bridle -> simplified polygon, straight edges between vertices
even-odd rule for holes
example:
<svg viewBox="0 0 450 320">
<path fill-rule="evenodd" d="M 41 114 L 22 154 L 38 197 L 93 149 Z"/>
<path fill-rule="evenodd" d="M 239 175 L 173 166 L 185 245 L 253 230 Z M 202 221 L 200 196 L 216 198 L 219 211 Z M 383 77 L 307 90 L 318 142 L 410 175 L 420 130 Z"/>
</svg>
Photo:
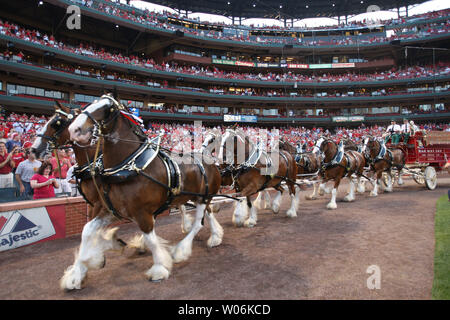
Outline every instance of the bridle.
<svg viewBox="0 0 450 320">
<path fill-rule="evenodd" d="M 62 118 L 58 116 L 57 118 L 53 119 L 50 125 L 51 127 L 55 128 L 55 124 L 56 125 L 60 126 L 52 136 L 50 136 L 40 133 L 35 135 L 38 137 L 46 139 L 51 150 L 63 148 L 67 145 L 67 141 L 61 145 L 56 142 L 59 140 L 60 136 L 74 118 L 74 116 L 75 116 L 73 112 L 69 113 L 67 113 L 61 110 L 56 110 L 55 113 L 60 114 L 66 117 L 67 119 L 68 120 L 62 119 Z"/>
</svg>

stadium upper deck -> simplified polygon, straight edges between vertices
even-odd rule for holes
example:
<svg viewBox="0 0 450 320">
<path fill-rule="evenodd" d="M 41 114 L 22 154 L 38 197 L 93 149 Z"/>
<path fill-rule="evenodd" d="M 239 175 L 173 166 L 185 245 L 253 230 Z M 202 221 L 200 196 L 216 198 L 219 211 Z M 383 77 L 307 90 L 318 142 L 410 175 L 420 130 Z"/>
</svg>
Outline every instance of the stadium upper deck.
<svg viewBox="0 0 450 320">
<path fill-rule="evenodd" d="M 402 41 L 396 43 L 391 41 L 401 38 L 408 44 L 424 47 L 447 47 L 449 34 L 448 10 L 417 17 L 388 21 L 372 29 L 364 25 L 341 26 L 337 29 L 320 30 L 278 29 L 263 35 L 261 29 L 250 28 L 247 36 L 227 39 L 223 29 L 231 27 L 209 24 L 184 20 L 180 17 L 140 11 L 131 7 L 101 0 L 78 1 L 52 0 L 24 9 L 24 0 L 19 0 L 4 6 L 0 19 L 19 26 L 19 31 L 0 33 L 0 40 L 11 57 L 21 53 L 26 56 L 21 65 L 9 60 L 1 62 L 4 73 L 0 75 L 4 97 L 0 96 L 0 103 L 16 107 L 23 103 L 33 105 L 40 104 L 26 100 L 30 95 L 14 102 L 8 90 L 8 86 L 54 88 L 59 87 L 70 103 L 88 102 L 105 91 L 116 88 L 123 99 L 135 101 L 145 111 L 149 105 L 163 104 L 163 109 L 181 111 L 184 119 L 193 119 L 196 111 L 208 114 L 216 121 L 225 113 L 255 114 L 271 117 L 285 117 L 284 122 L 299 121 L 305 115 L 326 116 L 349 114 L 375 114 L 378 108 L 389 114 L 400 114 L 401 107 L 411 110 L 440 110 L 438 117 L 445 117 L 449 83 L 447 51 L 405 48 Z M 74 2 L 81 4 L 82 29 L 69 31 L 65 25 L 66 20 L 65 7 Z M 292 47 L 279 45 L 286 39 L 295 43 Z M 163 119 L 181 119 L 175 114 L 166 114 Z M 88 97 L 82 101 L 75 99 L 81 95 Z M 270 49 L 260 49 L 259 44 L 267 45 Z M 249 49 L 252 40 L 257 47 Z M 244 29 L 237 25 L 234 30 Z M 36 29 L 41 36 L 36 38 Z"/>
</svg>

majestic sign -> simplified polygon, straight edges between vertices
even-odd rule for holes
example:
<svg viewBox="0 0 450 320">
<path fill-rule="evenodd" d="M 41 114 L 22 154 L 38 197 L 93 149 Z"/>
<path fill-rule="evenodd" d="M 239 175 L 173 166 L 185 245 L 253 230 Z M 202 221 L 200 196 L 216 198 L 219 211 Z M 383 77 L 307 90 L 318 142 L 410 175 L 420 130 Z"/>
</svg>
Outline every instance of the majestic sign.
<svg viewBox="0 0 450 320">
<path fill-rule="evenodd" d="M 52 236 L 56 233 L 53 225 L 45 207 L 39 207 L 41 208 L 24 209 L 5 212 L 0 213 L 0 251 L 3 251 L 15 248 L 34 243 L 41 240 Z"/>
</svg>

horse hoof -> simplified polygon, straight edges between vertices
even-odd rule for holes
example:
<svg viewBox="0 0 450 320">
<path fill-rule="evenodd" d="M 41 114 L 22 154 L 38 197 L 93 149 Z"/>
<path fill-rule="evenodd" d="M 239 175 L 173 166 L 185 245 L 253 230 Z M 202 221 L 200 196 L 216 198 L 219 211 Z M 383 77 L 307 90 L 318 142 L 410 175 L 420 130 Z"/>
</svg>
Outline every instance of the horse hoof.
<svg viewBox="0 0 450 320">
<path fill-rule="evenodd" d="M 252 220 L 247 220 L 244 222 L 244 226 L 250 228 L 254 227 L 256 225 L 256 221 Z"/>
<path fill-rule="evenodd" d="M 368 195 L 371 197 L 377 197 L 378 195 L 379 194 L 371 193 Z"/>
<path fill-rule="evenodd" d="M 331 203 L 327 205 L 327 209 L 332 210 L 337 209 L 337 205 L 335 203 Z"/>
<path fill-rule="evenodd" d="M 296 210 L 292 209 L 289 209 L 286 213 L 286 215 L 290 218 L 292 218 L 297 217 L 297 213 Z"/>
<path fill-rule="evenodd" d="M 151 279 L 149 279 L 147 280 L 153 283 L 161 283 L 162 281 L 162 279 L 155 280 Z"/>
<path fill-rule="evenodd" d="M 345 197 L 344 196 L 343 201 L 348 202 L 352 202 L 356 199 L 353 198 Z"/>
<path fill-rule="evenodd" d="M 314 196 L 305 196 L 305 199 L 308 200 L 315 200 L 318 199 Z"/>
<path fill-rule="evenodd" d="M 210 249 L 211 248 L 218 246 L 222 243 L 222 238 L 216 236 L 212 236 L 208 239 L 207 244 L 207 245 Z"/>
<path fill-rule="evenodd" d="M 159 282 L 162 280 L 168 279 L 170 274 L 168 270 L 162 265 L 153 265 L 151 269 L 146 272 L 146 275 L 149 281 L 155 282 Z"/>
<path fill-rule="evenodd" d="M 188 260 L 192 252 L 192 250 L 189 246 L 185 246 L 183 244 L 173 247 L 171 254 L 174 263 L 179 263 Z"/>
</svg>

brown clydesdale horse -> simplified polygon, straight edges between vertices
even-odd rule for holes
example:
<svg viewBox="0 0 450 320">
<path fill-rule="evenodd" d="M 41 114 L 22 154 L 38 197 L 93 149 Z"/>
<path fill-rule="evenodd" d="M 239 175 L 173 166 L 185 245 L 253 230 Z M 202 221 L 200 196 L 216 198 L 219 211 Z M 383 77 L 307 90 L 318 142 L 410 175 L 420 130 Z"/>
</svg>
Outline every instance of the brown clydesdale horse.
<svg viewBox="0 0 450 320">
<path fill-rule="evenodd" d="M 401 176 L 401 172 L 406 163 L 405 155 L 402 149 L 398 148 L 387 148 L 384 144 L 384 140 L 381 141 L 373 137 L 365 137 L 363 148 L 362 150 L 365 154 L 370 166 L 370 170 L 374 173 L 374 178 L 372 182 L 373 186 L 370 196 L 378 196 L 378 188 L 382 189 L 382 182 L 381 180 L 383 172 L 388 172 L 389 177 L 392 177 L 391 168 L 396 168 L 398 172 L 398 184 L 402 186 L 403 182 Z M 393 183 L 392 178 L 387 181 L 389 181 L 387 186 L 383 191 L 389 192 L 393 192 Z"/>
<path fill-rule="evenodd" d="M 78 190 L 88 204 L 88 215 L 89 219 L 98 216 L 99 212 L 107 210 L 102 204 L 97 193 L 90 171 L 90 166 L 94 158 L 95 148 L 91 146 L 85 147 L 81 147 L 75 144 L 70 141 L 69 126 L 77 115 L 79 110 L 72 110 L 62 105 L 56 100 L 55 113 L 47 122 L 38 134 L 30 149 L 36 156 L 36 158 L 41 158 L 44 153 L 49 150 L 68 146 L 72 147 L 78 167 L 74 170 L 74 174 L 84 179 L 78 179 Z M 107 250 L 124 248 L 125 242 L 116 238 L 117 227 L 112 229 L 102 230 L 97 235 L 97 242 Z M 105 266 L 105 256 L 97 257 L 102 260 L 101 267 Z M 100 178 L 96 177 L 96 183 L 101 184 Z"/>
<path fill-rule="evenodd" d="M 298 194 L 295 185 L 297 170 L 294 158 L 290 153 L 283 150 L 276 152 L 272 152 L 271 156 L 261 150 L 261 148 L 253 144 L 248 137 L 240 130 L 227 129 L 221 141 L 218 157 L 219 161 L 224 162 L 220 164 L 223 183 L 231 184 L 242 197 L 246 197 L 246 203 L 239 201 L 236 206 L 233 216 L 233 223 L 238 226 L 244 225 L 250 227 L 256 225 L 257 219 L 256 200 L 252 205 L 251 196 L 259 192 L 272 187 L 277 190 L 277 194 L 273 202 L 272 209 L 274 213 L 278 213 L 280 206 L 280 202 L 283 189 L 281 183 L 285 180 L 288 187 L 291 198 L 291 206 L 287 212 L 287 216 L 292 217 L 297 217 L 298 199 Z"/>
<path fill-rule="evenodd" d="M 352 176 L 354 173 L 358 180 L 358 186 L 362 177 L 365 165 L 365 158 L 361 153 L 352 150 L 348 151 L 344 151 L 343 142 L 338 146 L 334 141 L 324 138 L 320 138 L 316 143 L 314 150 L 317 154 L 319 150 L 323 155 L 321 168 L 322 184 L 324 184 L 330 180 L 334 180 L 334 186 L 332 190 L 332 197 L 327 206 L 328 209 L 337 209 L 336 196 L 339 185 L 342 178 L 348 177 L 350 181 L 350 189 L 344 201 L 355 201 L 355 183 Z"/>
<path fill-rule="evenodd" d="M 104 169 L 101 174 L 103 185 L 102 195 L 109 207 L 109 211 L 136 222 L 142 232 L 145 243 L 153 255 L 153 265 L 145 274 L 151 280 L 158 281 L 169 277 L 173 263 L 187 260 L 191 254 L 193 239 L 202 227 L 205 210 L 220 187 L 221 179 L 218 169 L 212 162 L 208 163 L 190 156 L 190 163 L 177 164 L 159 149 L 159 142 L 154 144 L 149 142 L 148 138 L 123 106 L 110 95 L 105 95 L 87 107 L 69 126 L 70 139 L 81 145 L 91 144 L 94 138 L 103 140 L 103 161 Z M 155 217 L 166 209 L 184 204 L 190 200 L 196 204 L 196 212 L 194 224 L 183 240 L 170 250 L 167 243 L 155 234 Z M 85 276 L 91 259 L 95 259 L 99 249 L 89 238 L 107 221 L 111 219 L 109 214 L 100 214 L 94 218 L 88 230 L 83 230 L 82 243 L 90 253 L 82 260 L 77 257 L 74 264 L 64 276 L 66 286 L 73 287 L 72 283 L 81 283 Z M 222 243 L 223 230 L 212 213 L 208 212 L 206 216 L 209 221 L 212 233 L 208 241 L 209 247 Z"/>
</svg>

